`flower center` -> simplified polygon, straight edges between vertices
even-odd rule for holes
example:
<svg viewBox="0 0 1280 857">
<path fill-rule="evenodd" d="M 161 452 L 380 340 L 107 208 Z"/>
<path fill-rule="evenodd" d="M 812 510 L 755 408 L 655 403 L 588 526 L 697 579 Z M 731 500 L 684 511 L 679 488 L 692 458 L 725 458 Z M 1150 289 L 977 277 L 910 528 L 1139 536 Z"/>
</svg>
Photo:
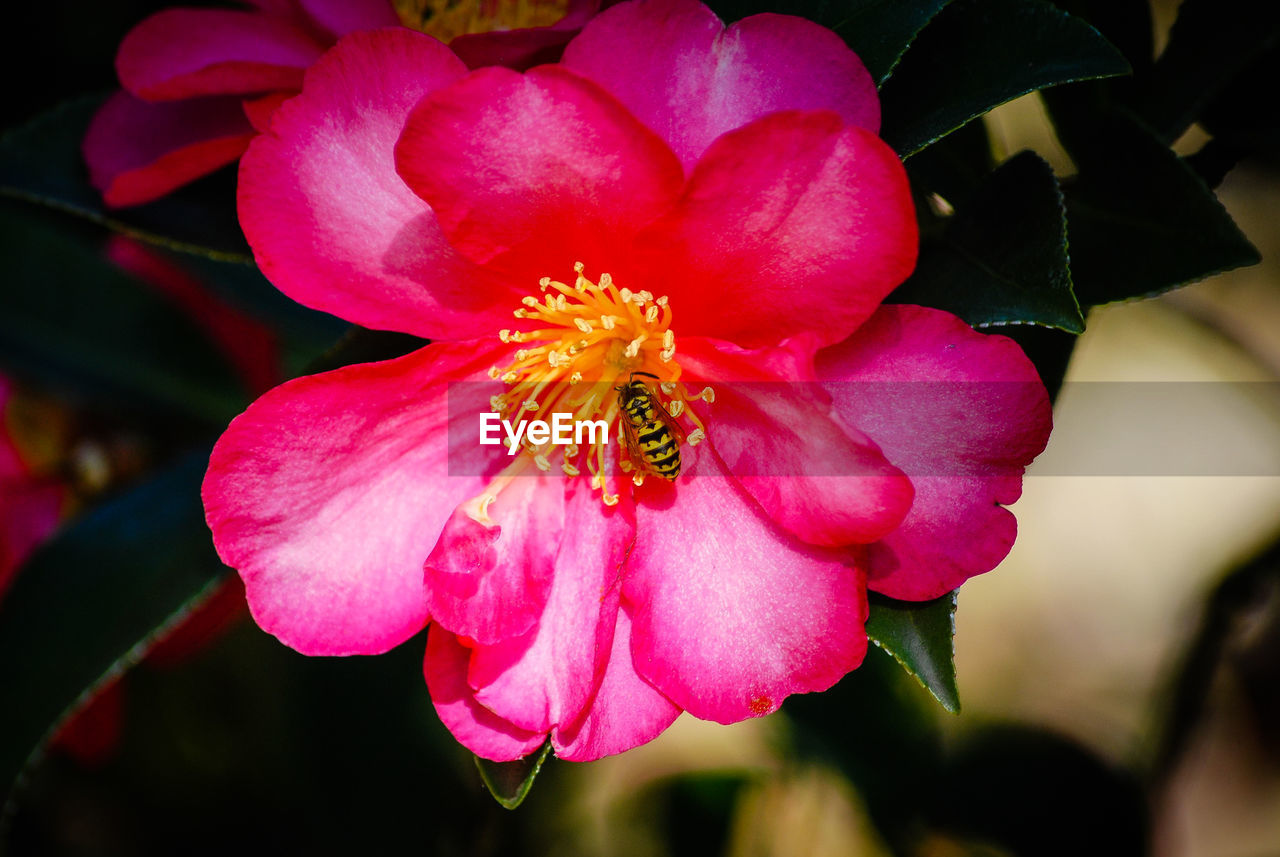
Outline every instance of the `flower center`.
<svg viewBox="0 0 1280 857">
<path fill-rule="evenodd" d="M 403 24 L 446 42 L 460 35 L 548 26 L 559 22 L 568 11 L 569 0 L 393 0 L 394 7 Z"/>
<path fill-rule="evenodd" d="M 507 367 L 491 366 L 488 375 L 508 388 L 490 400 L 492 410 L 511 423 L 551 422 L 555 414 L 567 414 L 574 425 L 604 424 L 571 443 L 557 443 L 555 438 L 530 439 L 527 433 L 519 433 L 518 461 L 507 472 L 514 473 L 531 463 L 546 472 L 556 464 L 570 477 L 587 472 L 606 506 L 618 503 L 618 479 L 627 478 L 638 487 L 648 474 L 671 480 L 678 476 L 680 442 L 695 445 L 706 436 L 705 426 L 689 404 L 698 400 L 713 402 L 715 393 L 709 387 L 693 395 L 682 384 L 668 297 L 617 286 L 606 272 L 595 283 L 583 276 L 584 266 L 577 262 L 572 286 L 545 277 L 540 281 L 541 297 L 528 296 L 514 313 L 526 329 L 499 331 L 501 342 L 520 344 Z M 611 441 L 621 444 L 616 473 L 609 473 L 607 447 Z M 480 515 L 496 495 L 492 487 L 478 499 Z M 686 434 L 680 419 L 686 419 L 695 427 Z M 495 485 L 506 484 L 500 476 Z M 511 449 L 510 435 L 504 443 Z"/>
</svg>

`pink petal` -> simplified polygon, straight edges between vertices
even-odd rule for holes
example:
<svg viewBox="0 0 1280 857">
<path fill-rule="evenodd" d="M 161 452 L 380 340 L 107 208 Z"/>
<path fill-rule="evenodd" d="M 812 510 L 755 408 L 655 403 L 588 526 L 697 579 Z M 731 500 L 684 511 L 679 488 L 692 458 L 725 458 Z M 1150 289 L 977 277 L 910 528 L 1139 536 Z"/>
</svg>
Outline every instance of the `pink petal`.
<svg viewBox="0 0 1280 857">
<path fill-rule="evenodd" d="M 558 61 L 564 47 L 599 10 L 601 0 L 571 0 L 565 17 L 552 26 L 460 35 L 449 42 L 450 48 L 472 69 L 490 65 L 498 65 L 522 71 L 538 64 Z"/>
<path fill-rule="evenodd" d="M 564 47 L 575 35 L 575 31 L 547 27 L 461 35 L 450 41 L 449 46 L 469 68 L 476 69 L 488 66 L 500 66 L 523 71 L 539 64 L 556 62 Z"/>
<path fill-rule="evenodd" d="M 862 433 L 843 426 L 833 412 L 830 398 L 816 381 L 803 381 L 789 357 L 779 355 L 782 349 L 743 350 L 716 340 L 684 339 L 680 347 L 682 370 L 714 387 L 715 403 L 702 407 L 708 415 L 709 442 L 730 473 L 779 525 L 807 542 L 824 545 L 873 542 L 898 526 L 911 507 L 913 491 L 910 480 L 884 458 L 877 446 Z"/>
<path fill-rule="evenodd" d="M 267 133 L 270 128 L 270 121 L 275 112 L 283 102 L 297 95 L 297 91 L 280 91 L 256 98 L 245 100 L 242 105 L 246 115 L 255 130 L 259 133 Z"/>
<path fill-rule="evenodd" d="M 839 341 L 851 333 L 914 268 L 917 248 L 917 229 L 905 170 L 895 154 L 873 134 L 844 124 L 833 112 L 779 112 L 719 138 L 696 165 L 681 201 L 637 239 L 641 268 L 652 292 L 669 294 L 679 335 L 698 335 L 724 339 L 748 347 L 770 345 L 802 332 L 827 343 Z"/>
<path fill-rule="evenodd" d="M 236 98 L 206 98 L 159 104 L 141 101 L 124 91 L 110 97 L 92 119 L 83 142 L 83 151 L 93 185 L 101 191 L 108 206 L 138 205 L 155 199 L 240 157 L 255 133 Z"/>
<path fill-rule="evenodd" d="M 477 702 L 466 678 L 471 650 L 460 643 L 457 637 L 434 623 L 429 630 L 424 665 L 424 676 L 434 705 L 440 719 L 460 743 L 478 756 L 495 761 L 508 761 L 522 758 L 540 747 L 545 742 L 545 733 L 524 730 L 496 715 Z"/>
<path fill-rule="evenodd" d="M 240 94 L 299 88 L 303 71 L 320 56 L 328 45 L 314 37 L 301 22 L 253 11 L 180 8 L 163 10 L 144 20 L 126 35 L 117 54 L 116 67 L 121 84 L 135 95 L 150 100 L 167 100 L 206 95 Z"/>
<path fill-rule="evenodd" d="M 1053 419 L 1048 396 L 1032 364 L 1014 342 L 1004 337 L 978 333 L 947 312 L 915 306 L 884 306 L 850 340 L 818 353 L 818 371 L 842 416 L 875 439 L 889 460 L 907 472 L 916 488 L 915 502 L 902 526 L 869 549 L 869 588 L 898 599 L 929 600 L 952 590 L 969 577 L 990 570 L 1007 554 L 1016 533 L 1015 519 L 1000 505 L 1015 502 L 1020 494 L 1023 469 L 1045 447 Z"/>
<path fill-rule="evenodd" d="M 711 463 L 697 476 L 681 476 L 679 483 L 658 485 L 650 479 L 638 493 L 636 545 L 627 566 L 623 599 L 632 606 L 634 624 L 632 646 L 637 672 L 680 707 L 700 718 L 729 723 L 774 712 L 789 694 L 827 689 L 862 661 L 867 643 L 863 625 L 867 614 L 863 571 L 842 563 L 842 554 L 811 547 L 778 530 L 732 479 L 718 470 L 702 446 L 687 450 L 694 471 L 701 457 Z"/>
<path fill-rule="evenodd" d="M 544 609 L 554 576 L 556 549 L 564 524 L 564 477 L 524 474 L 511 481 L 487 510 L 491 523 L 478 523 L 465 505 L 454 511 L 424 565 L 424 576 L 428 609 L 438 623 L 449 630 L 483 644 L 496 643 L 525 633 L 536 624 Z"/>
<path fill-rule="evenodd" d="M 469 683 L 477 690 L 476 697 L 483 705 L 521 728 L 544 732 L 577 721 L 595 693 L 608 661 L 618 609 L 622 564 L 635 535 L 634 513 L 619 506 L 606 507 L 584 478 L 571 482 L 564 512 L 567 523 L 557 549 L 554 578 L 545 607 L 530 634 L 491 646 L 476 646 L 469 672 Z"/>
<path fill-rule="evenodd" d="M 879 103 L 874 83 L 859 59 L 834 32 L 801 18 L 770 14 L 750 16 L 728 28 L 705 6 L 695 0 L 642 0 L 620 4 L 598 15 L 566 49 L 562 64 L 602 85 L 669 144 L 688 170 L 719 135 L 775 111 L 793 109 L 833 109 L 848 123 L 876 133 L 879 127 Z"/>
<path fill-rule="evenodd" d="M 479 493 L 486 481 L 483 476 L 451 476 L 448 464 L 446 387 L 450 381 L 480 377 L 494 356 L 485 342 L 434 344 L 394 361 L 353 366 L 293 380 L 265 394 L 231 424 L 214 448 L 203 491 L 206 514 L 220 557 L 244 577 L 249 604 L 259 626 L 305 654 L 352 654 L 384 652 L 420 630 L 428 616 L 421 567 L 457 504 Z"/>
<path fill-rule="evenodd" d="M 298 0 L 300 7 L 311 20 L 335 39 L 356 31 L 398 26 L 401 22 L 390 0 Z"/>
<path fill-rule="evenodd" d="M 397 147 L 396 162 L 403 179 L 432 206 L 453 246 L 475 261 L 506 271 L 527 290 L 543 275 L 568 274 L 574 261 L 583 261 L 590 270 L 614 270 L 637 229 L 670 205 L 682 183 L 681 169 L 665 145 L 630 116 L 615 100 L 589 82 L 554 67 L 540 67 L 523 76 L 503 68 L 482 68 L 460 83 L 433 93 L 415 108 Z"/>
<path fill-rule="evenodd" d="M 4 594 L 19 568 L 36 548 L 48 538 L 56 528 L 69 493 L 65 487 L 52 479 L 35 474 L 23 457 L 8 427 L 7 413 L 13 393 L 12 382 L 0 373 L 0 598 Z"/>
<path fill-rule="evenodd" d="M 681 710 L 637 674 L 632 657 L 632 621 L 626 607 L 617 612 L 612 649 L 608 657 L 608 664 L 595 697 L 578 722 L 553 732 L 552 739 L 557 757 L 570 761 L 589 761 L 628 750 L 654 739 L 673 723 Z"/>
<path fill-rule="evenodd" d="M 352 34 L 341 41 L 309 71 L 303 93 L 281 105 L 272 118 L 271 133 L 257 137 L 242 161 L 239 186 L 240 220 L 261 269 L 278 288 L 297 301 L 369 327 L 402 331 L 439 339 L 458 339 L 488 335 L 509 324 L 511 308 L 524 292 L 493 285 L 449 248 L 429 207 L 406 187 L 394 170 L 393 149 L 410 109 L 424 94 L 466 74 L 461 62 L 436 40 L 404 28 Z"/>
</svg>

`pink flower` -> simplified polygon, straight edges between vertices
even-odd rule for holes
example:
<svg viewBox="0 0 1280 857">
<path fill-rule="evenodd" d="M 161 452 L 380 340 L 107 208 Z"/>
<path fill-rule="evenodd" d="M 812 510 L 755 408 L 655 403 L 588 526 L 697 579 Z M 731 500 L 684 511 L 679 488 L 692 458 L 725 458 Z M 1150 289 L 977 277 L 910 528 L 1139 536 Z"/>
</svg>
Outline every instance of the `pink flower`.
<svg viewBox="0 0 1280 857">
<path fill-rule="evenodd" d="M 12 427 L 10 410 L 14 394 L 12 381 L 0 374 L 0 598 L 9 587 L 19 567 L 35 549 L 53 533 L 68 498 L 66 489 L 60 484 L 35 472 L 20 449 Z"/>
<path fill-rule="evenodd" d="M 863 660 L 868 587 L 895 597 L 932 598 L 993 567 L 1010 547 L 1022 469 L 1046 443 L 1050 417 L 1047 395 L 1022 351 L 1008 339 L 976 333 L 949 313 L 880 303 L 913 268 L 918 237 L 904 168 L 876 134 L 880 109 L 870 75 L 836 35 L 800 18 L 760 14 L 728 28 L 695 0 L 639 0 L 604 11 L 566 49 L 562 63 L 521 74 L 497 67 L 470 72 L 441 45 L 405 30 L 362 33 L 343 40 L 309 71 L 305 85 L 243 158 L 240 181 L 240 219 L 264 273 L 292 298 L 367 326 L 415 333 L 434 342 L 402 358 L 296 379 L 266 394 L 234 421 L 215 448 L 203 490 L 219 554 L 242 574 L 255 620 L 287 644 L 307 654 L 381 653 L 430 623 L 424 673 L 440 718 L 464 745 L 488 759 L 517 759 L 550 739 L 559 757 L 586 761 L 652 740 L 682 711 L 726 723 L 773 712 L 788 694 L 826 689 Z M 676 480 L 641 474 L 617 442 L 620 384 L 652 372 L 651 390 L 689 434 Z M 515 455 L 477 443 L 479 414 L 488 410 L 516 419 L 565 412 L 610 423 L 610 439 L 571 447 L 523 444 Z M 931 381 L 927 396 L 902 393 Z"/>
<path fill-rule="evenodd" d="M 275 107 L 301 89 L 304 71 L 341 37 L 354 31 L 405 24 L 445 41 L 471 67 L 494 64 L 520 68 L 556 59 L 563 46 L 599 8 L 600 0 L 464 0 L 460 3 L 426 0 L 246 0 L 246 9 L 171 8 L 152 15 L 129 32 L 120 46 L 115 67 L 124 90 L 111 97 L 92 121 L 83 144 L 91 179 L 110 207 L 146 203 L 239 158 L 255 135 L 266 130 Z"/>
</svg>

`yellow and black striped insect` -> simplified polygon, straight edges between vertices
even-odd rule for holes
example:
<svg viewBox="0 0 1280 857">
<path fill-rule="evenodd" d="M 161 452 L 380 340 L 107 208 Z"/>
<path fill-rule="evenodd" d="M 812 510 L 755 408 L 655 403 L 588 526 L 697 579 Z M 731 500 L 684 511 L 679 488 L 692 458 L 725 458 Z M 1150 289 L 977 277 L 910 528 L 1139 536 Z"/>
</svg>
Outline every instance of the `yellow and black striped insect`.
<svg viewBox="0 0 1280 857">
<path fill-rule="evenodd" d="M 656 394 L 647 382 L 635 378 L 639 375 L 657 379 L 657 376 L 644 372 L 632 372 L 627 383 L 615 388 L 622 413 L 620 420 L 628 452 L 636 468 L 668 480 L 676 480 L 681 468 L 680 445 L 686 440 L 683 430 L 658 399 Z"/>
</svg>

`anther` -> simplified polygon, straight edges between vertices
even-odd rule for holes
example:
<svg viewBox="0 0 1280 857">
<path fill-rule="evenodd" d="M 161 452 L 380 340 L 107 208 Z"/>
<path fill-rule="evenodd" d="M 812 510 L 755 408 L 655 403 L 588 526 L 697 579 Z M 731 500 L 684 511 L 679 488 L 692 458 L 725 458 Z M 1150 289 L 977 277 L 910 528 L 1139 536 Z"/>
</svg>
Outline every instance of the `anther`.
<svg viewBox="0 0 1280 857">
<path fill-rule="evenodd" d="M 676 418 L 680 416 L 683 412 L 686 404 L 681 400 L 672 400 L 668 409 L 671 417 Z"/>
<path fill-rule="evenodd" d="M 690 433 L 686 438 L 688 445 L 692 447 L 698 445 L 706 436 L 704 431 L 700 428 Z"/>
<path fill-rule="evenodd" d="M 502 382 L 509 384 L 514 384 L 518 380 L 519 376 L 515 371 L 509 371 L 502 376 Z"/>
<path fill-rule="evenodd" d="M 604 330 L 612 330 L 615 328 L 617 320 L 614 316 L 610 315 L 601 316 L 601 323 Z"/>
<path fill-rule="evenodd" d="M 631 301 L 633 293 L 629 289 L 625 287 L 619 290 L 619 295 L 621 299 L 625 303 Z"/>
<path fill-rule="evenodd" d="M 490 379 L 497 380 L 500 376 L 500 369 L 495 365 L 488 368 L 487 374 Z"/>
<path fill-rule="evenodd" d="M 499 337 L 502 343 L 506 343 L 510 341 L 511 337 L 511 333 L 510 329 L 501 329 L 499 332 Z"/>
<path fill-rule="evenodd" d="M 641 346 L 647 338 L 647 335 L 643 334 L 638 337 L 629 343 L 624 352 L 625 356 L 629 358 L 633 358 L 637 356 Z"/>
<path fill-rule="evenodd" d="M 655 305 L 651 305 L 646 309 L 645 316 L 646 322 L 651 323 L 655 322 L 657 320 L 659 313 L 659 308 Z"/>
<path fill-rule="evenodd" d="M 709 404 L 714 403 L 715 399 L 714 390 L 708 386 L 701 391 L 695 398 L 699 398 L 708 403 Z"/>
<path fill-rule="evenodd" d="M 579 318 L 574 318 L 574 323 L 577 328 L 584 333 L 591 333 L 593 328 L 591 326 L 585 319 Z"/>
<path fill-rule="evenodd" d="M 490 406 L 492 411 L 500 412 L 506 408 L 506 400 L 500 395 L 494 395 L 490 397 Z"/>
<path fill-rule="evenodd" d="M 659 386 L 663 393 L 669 396 L 673 394 L 677 386 L 675 382 L 667 381 L 669 382 L 662 382 Z"/>
<path fill-rule="evenodd" d="M 581 381 L 583 377 L 582 373 L 576 371 L 571 374 L 569 381 L 569 385 L 575 385 Z"/>
<path fill-rule="evenodd" d="M 632 481 L 635 486 L 638 487 L 642 486 L 645 480 L 645 473 L 637 471 L 632 476 Z"/>
<path fill-rule="evenodd" d="M 521 299 L 521 303 L 525 306 L 531 308 L 538 308 L 540 305 L 536 297 L 527 296 Z"/>
<path fill-rule="evenodd" d="M 522 403 L 523 410 L 528 411 L 534 411 L 538 410 L 539 406 L 538 402 L 535 399 L 531 398 Z"/>
<path fill-rule="evenodd" d="M 664 295 L 657 298 L 655 302 L 659 307 L 666 307 L 668 304 L 668 296 Z"/>
<path fill-rule="evenodd" d="M 551 284 L 551 279 L 547 276 L 543 276 L 539 281 L 539 285 L 541 289 L 545 291 Z"/>
<path fill-rule="evenodd" d="M 572 464 L 566 461 L 561 466 L 564 473 L 571 477 L 576 477 L 580 475 L 580 470 Z"/>
<path fill-rule="evenodd" d="M 549 472 L 551 468 L 548 460 L 545 455 L 539 454 L 533 457 L 533 459 L 536 466 L 541 470 L 545 472 Z"/>
<path fill-rule="evenodd" d="M 604 493 L 602 496 L 603 503 L 607 506 L 615 506 L 619 501 L 619 495 Z"/>
</svg>

